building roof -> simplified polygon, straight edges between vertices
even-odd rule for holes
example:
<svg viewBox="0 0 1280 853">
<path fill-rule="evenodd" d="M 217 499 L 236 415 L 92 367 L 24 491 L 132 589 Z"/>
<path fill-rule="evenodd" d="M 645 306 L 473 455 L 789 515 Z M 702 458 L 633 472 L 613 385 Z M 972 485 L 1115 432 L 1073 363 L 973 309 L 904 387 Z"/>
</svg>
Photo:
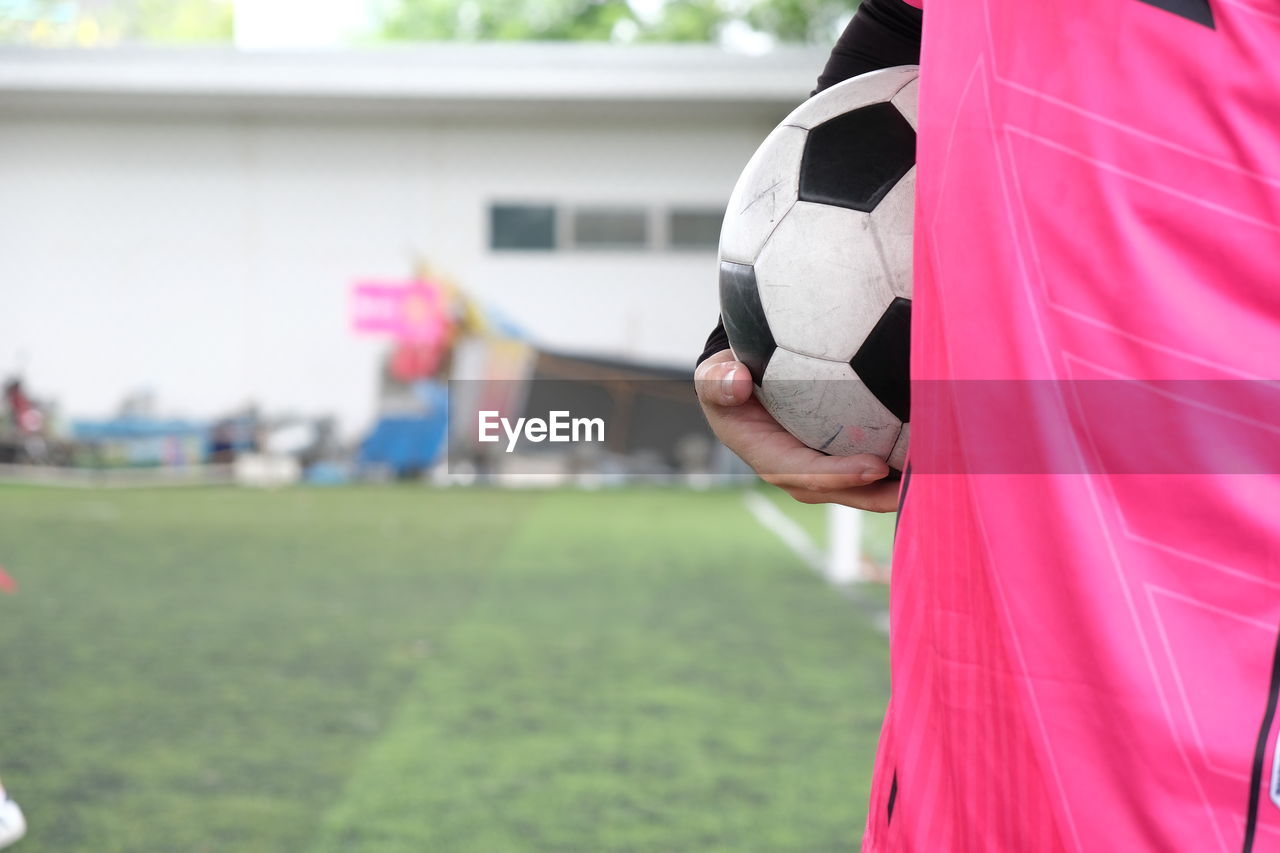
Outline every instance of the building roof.
<svg viewBox="0 0 1280 853">
<path fill-rule="evenodd" d="M 782 48 L 760 56 L 737 55 L 712 46 L 660 45 L 622 46 L 556 43 L 402 45 L 376 49 L 256 53 L 224 48 L 127 48 L 100 50 L 0 49 L 0 110 L 49 112 L 128 111 L 271 114 L 356 112 L 395 115 L 500 115 L 512 113 L 631 113 L 757 114 L 775 118 L 806 97 L 826 58 L 824 49 Z"/>
</svg>

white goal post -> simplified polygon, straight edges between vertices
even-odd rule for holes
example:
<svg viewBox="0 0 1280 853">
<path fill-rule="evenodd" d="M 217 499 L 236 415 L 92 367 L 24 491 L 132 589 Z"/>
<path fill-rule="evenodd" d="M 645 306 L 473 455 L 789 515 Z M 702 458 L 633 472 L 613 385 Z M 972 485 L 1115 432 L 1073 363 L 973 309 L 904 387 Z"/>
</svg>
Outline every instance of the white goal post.
<svg viewBox="0 0 1280 853">
<path fill-rule="evenodd" d="M 828 534 L 825 573 L 830 583 L 841 584 L 871 580 L 867 562 L 863 556 L 863 511 L 838 504 L 828 504 Z"/>
</svg>

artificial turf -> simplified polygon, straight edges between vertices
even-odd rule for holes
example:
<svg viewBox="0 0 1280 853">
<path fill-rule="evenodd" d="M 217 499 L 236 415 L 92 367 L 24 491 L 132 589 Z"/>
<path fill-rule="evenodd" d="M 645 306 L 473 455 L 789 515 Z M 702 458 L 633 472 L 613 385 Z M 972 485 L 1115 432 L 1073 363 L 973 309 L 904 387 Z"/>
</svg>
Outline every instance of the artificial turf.
<svg viewBox="0 0 1280 853">
<path fill-rule="evenodd" d="M 30 835 L 17 852 L 261 851 L 414 853 L 536 851 L 851 851 L 860 838 L 873 750 L 887 692 L 886 642 L 866 614 L 824 585 L 746 512 L 736 491 L 629 490 L 604 493 L 417 489 L 69 491 L 0 488 L 0 563 L 19 583 L 18 595 L 0 597 L 0 775 L 29 813 Z"/>
</svg>

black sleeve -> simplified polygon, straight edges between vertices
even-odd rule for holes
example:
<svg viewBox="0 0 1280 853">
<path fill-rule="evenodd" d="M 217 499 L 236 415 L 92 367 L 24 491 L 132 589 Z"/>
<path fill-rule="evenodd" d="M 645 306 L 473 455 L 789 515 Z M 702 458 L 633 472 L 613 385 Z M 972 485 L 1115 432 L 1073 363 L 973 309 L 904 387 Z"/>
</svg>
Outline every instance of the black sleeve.
<svg viewBox="0 0 1280 853">
<path fill-rule="evenodd" d="M 922 19 L 922 11 L 901 0 L 863 0 L 833 49 L 811 95 L 852 77 L 878 69 L 919 63 Z M 697 363 L 730 346 L 722 319 L 708 338 Z"/>
<path fill-rule="evenodd" d="M 811 95 L 852 77 L 875 70 L 903 65 L 919 65 L 921 39 L 922 11 L 901 0 L 863 0 L 834 47 Z"/>
</svg>

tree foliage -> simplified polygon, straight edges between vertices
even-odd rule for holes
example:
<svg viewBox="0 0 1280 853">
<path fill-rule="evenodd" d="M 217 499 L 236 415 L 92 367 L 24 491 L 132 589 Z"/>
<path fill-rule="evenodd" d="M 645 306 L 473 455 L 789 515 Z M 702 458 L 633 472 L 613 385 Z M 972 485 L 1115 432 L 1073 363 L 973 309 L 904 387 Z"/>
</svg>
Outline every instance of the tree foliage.
<svg viewBox="0 0 1280 853">
<path fill-rule="evenodd" d="M 232 37 L 233 10 L 231 0 L 78 0 L 0 0 L 0 41 L 17 42 L 41 46 L 95 46 L 134 42 L 173 43 L 209 43 L 230 41 Z"/>
<path fill-rule="evenodd" d="M 460 40 L 608 40 L 621 21 L 634 19 L 634 14 L 625 0 L 482 0 L 404 0 L 385 20 L 383 36 L 392 40 L 419 41 Z"/>
<path fill-rule="evenodd" d="M 753 32 L 784 42 L 831 43 L 840 22 L 850 14 L 859 0 L 366 0 L 381 15 L 378 39 L 394 41 L 554 40 L 612 42 L 718 42 L 729 29 Z M 231 41 L 233 29 L 233 0 L 0 0 L 0 41 L 45 45 L 106 45 L 131 42 L 191 43 Z"/>
<path fill-rule="evenodd" d="M 736 23 L 784 42 L 830 43 L 840 22 L 851 14 L 859 0 L 660 0 L 656 3 L 638 4 L 624 0 L 397 0 L 385 14 L 382 37 L 394 41 L 477 40 L 539 40 L 717 42 L 728 25 Z"/>
<path fill-rule="evenodd" d="M 751 5 L 744 18 L 755 29 L 773 35 L 781 41 L 829 44 L 840 23 L 851 15 L 857 4 L 856 0 L 780 0 L 767 0 Z"/>
</svg>

